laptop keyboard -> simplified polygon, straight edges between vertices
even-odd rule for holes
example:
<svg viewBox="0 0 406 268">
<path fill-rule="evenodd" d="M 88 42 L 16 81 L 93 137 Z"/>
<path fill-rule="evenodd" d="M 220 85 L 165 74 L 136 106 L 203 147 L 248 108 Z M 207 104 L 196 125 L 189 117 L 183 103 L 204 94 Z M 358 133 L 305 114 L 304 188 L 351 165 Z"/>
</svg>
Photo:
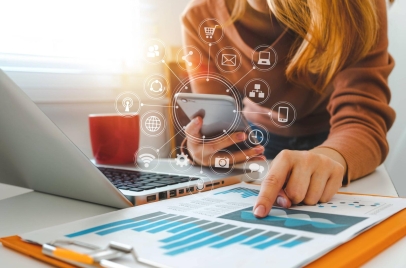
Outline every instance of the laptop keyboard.
<svg viewBox="0 0 406 268">
<path fill-rule="evenodd" d="M 162 174 L 136 171 L 107 168 L 97 167 L 117 189 L 126 190 L 137 192 L 141 192 L 147 190 L 164 187 L 169 185 L 173 185 L 190 181 L 198 180 L 198 178 L 193 178 L 186 176 L 182 176 Z"/>
</svg>

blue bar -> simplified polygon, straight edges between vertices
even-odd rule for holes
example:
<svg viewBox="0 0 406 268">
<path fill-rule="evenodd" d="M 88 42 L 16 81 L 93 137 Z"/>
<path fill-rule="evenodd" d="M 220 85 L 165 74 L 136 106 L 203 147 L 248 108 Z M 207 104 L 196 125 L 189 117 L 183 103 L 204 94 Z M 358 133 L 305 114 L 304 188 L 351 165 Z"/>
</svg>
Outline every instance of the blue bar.
<svg viewBox="0 0 406 268">
<path fill-rule="evenodd" d="M 171 255 L 171 256 L 179 254 L 201 247 L 217 242 L 223 239 L 221 236 L 216 236 L 205 240 L 198 243 L 193 244 L 176 250 L 165 253 L 167 255 Z"/>
<path fill-rule="evenodd" d="M 142 221 L 130 224 L 125 225 L 112 228 L 95 233 L 102 236 L 115 232 L 121 231 L 126 229 L 130 229 L 135 227 L 150 223 L 150 221 L 148 220 L 146 220 Z"/>
<path fill-rule="evenodd" d="M 248 245 L 252 245 L 256 243 L 261 242 L 269 238 L 268 236 L 260 235 L 258 236 L 253 238 L 241 244 Z"/>
<path fill-rule="evenodd" d="M 303 243 L 303 241 L 294 240 L 294 241 L 289 242 L 282 245 L 281 246 L 281 247 L 290 248 L 291 248 Z"/>
<path fill-rule="evenodd" d="M 160 248 L 162 248 L 169 249 L 180 246 L 190 243 L 191 243 L 204 238 L 208 236 L 213 235 L 213 233 L 206 231 L 201 233 L 200 233 L 196 235 L 192 236 L 188 238 L 174 243 L 165 245 Z"/>
<path fill-rule="evenodd" d="M 248 238 L 247 236 L 243 235 L 239 235 L 235 237 L 228 240 L 211 246 L 213 248 L 220 248 L 225 247 L 230 245 L 244 240 Z"/>
<path fill-rule="evenodd" d="M 166 220 L 162 220 L 160 221 L 154 222 L 148 225 L 147 225 L 137 228 L 132 229 L 136 231 L 139 232 L 155 227 L 168 223 L 170 223 L 170 221 Z"/>
<path fill-rule="evenodd" d="M 148 230 L 149 233 L 155 233 L 166 230 L 168 229 L 179 225 L 183 223 L 179 222 L 173 222 L 168 224 L 167 224 L 160 227 L 155 228 L 151 230 Z"/>
<path fill-rule="evenodd" d="M 222 194 L 237 193 L 241 194 L 241 197 L 244 198 L 250 197 L 253 196 L 258 196 L 259 192 L 258 190 L 251 189 L 242 187 L 238 187 L 233 189 L 232 189 L 217 193 L 213 194 L 215 195 Z"/>
<path fill-rule="evenodd" d="M 84 235 L 98 231 L 108 228 L 124 224 L 128 223 L 132 223 L 135 221 L 132 219 L 126 219 L 128 220 L 123 220 L 109 223 L 107 224 L 101 225 L 87 229 L 81 231 L 66 235 L 66 237 L 71 238 L 72 238 Z"/>
<path fill-rule="evenodd" d="M 168 232 L 172 233 L 176 233 L 182 231 L 183 231 L 190 228 L 196 227 L 196 224 L 192 223 L 187 223 L 189 224 L 186 224 L 182 226 L 168 230 Z"/>
<path fill-rule="evenodd" d="M 281 245 L 281 247 L 290 248 L 291 248 L 304 243 L 309 241 L 313 239 L 312 238 L 304 237 L 300 237 L 294 240 Z"/>
<path fill-rule="evenodd" d="M 184 238 L 186 236 L 199 232 L 203 231 L 204 229 L 198 227 L 187 231 L 180 233 L 177 235 L 172 236 L 162 240 L 159 241 L 161 242 L 168 243 L 176 240 Z"/>
<path fill-rule="evenodd" d="M 268 242 L 263 243 L 256 246 L 254 246 L 254 248 L 263 250 L 264 249 L 274 245 L 285 241 L 286 240 L 280 240 L 282 239 L 275 238 Z"/>
</svg>

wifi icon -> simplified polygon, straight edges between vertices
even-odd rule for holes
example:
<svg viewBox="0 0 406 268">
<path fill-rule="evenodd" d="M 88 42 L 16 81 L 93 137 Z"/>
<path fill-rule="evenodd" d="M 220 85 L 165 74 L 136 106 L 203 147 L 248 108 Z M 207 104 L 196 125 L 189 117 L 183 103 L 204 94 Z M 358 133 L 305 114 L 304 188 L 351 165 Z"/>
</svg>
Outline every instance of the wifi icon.
<svg viewBox="0 0 406 268">
<path fill-rule="evenodd" d="M 156 158 L 154 155 L 146 153 L 143 154 L 139 155 L 139 160 L 140 158 L 143 163 L 144 163 L 144 167 L 147 168 L 149 167 L 149 163 Z"/>
</svg>

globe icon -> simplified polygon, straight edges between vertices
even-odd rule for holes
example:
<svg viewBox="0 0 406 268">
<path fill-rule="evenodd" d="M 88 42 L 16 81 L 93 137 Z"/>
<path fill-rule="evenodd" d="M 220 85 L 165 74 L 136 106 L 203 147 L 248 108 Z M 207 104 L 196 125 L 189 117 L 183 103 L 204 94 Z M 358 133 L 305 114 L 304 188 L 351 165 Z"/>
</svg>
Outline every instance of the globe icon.
<svg viewBox="0 0 406 268">
<path fill-rule="evenodd" d="M 161 121 L 158 117 L 154 116 L 149 116 L 146 120 L 145 122 L 145 126 L 147 130 L 151 132 L 155 132 L 159 130 L 161 126 Z"/>
</svg>

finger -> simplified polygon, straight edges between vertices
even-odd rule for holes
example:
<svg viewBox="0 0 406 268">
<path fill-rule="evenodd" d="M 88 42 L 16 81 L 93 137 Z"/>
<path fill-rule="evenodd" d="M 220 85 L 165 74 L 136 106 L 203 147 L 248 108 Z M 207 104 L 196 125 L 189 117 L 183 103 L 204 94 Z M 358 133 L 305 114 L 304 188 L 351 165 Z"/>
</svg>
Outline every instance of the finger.
<svg viewBox="0 0 406 268">
<path fill-rule="evenodd" d="M 268 176 L 264 179 L 261 185 L 261 189 L 254 207 L 254 215 L 257 217 L 264 217 L 268 215 L 277 197 L 279 192 L 282 188 L 289 172 L 291 167 L 291 156 L 289 151 L 282 151 L 273 161 L 273 163 L 270 168 Z"/>
<path fill-rule="evenodd" d="M 287 208 L 291 207 L 292 204 L 290 200 L 283 189 L 281 189 L 278 194 L 278 195 L 276 199 L 275 205 L 282 207 Z"/>
<path fill-rule="evenodd" d="M 320 198 L 321 203 L 322 202 L 328 202 L 337 192 L 342 185 L 342 182 L 344 174 L 344 169 L 345 168 L 340 165 L 336 165 L 330 177 L 327 182 L 322 195 Z"/>
<path fill-rule="evenodd" d="M 290 200 L 293 204 L 297 204 L 301 202 L 305 199 L 306 193 L 307 193 L 311 178 L 315 168 L 319 164 L 315 161 L 317 161 L 318 157 L 312 157 L 312 154 L 308 152 L 299 152 L 299 158 L 296 162 L 293 167 L 286 186 L 284 190 L 286 194 Z"/>
<path fill-rule="evenodd" d="M 226 136 L 220 139 L 221 140 L 212 141 L 205 143 L 205 152 L 208 156 L 218 151 L 240 142 L 246 140 L 247 136 L 244 132 L 237 132 Z"/>
<path fill-rule="evenodd" d="M 200 117 L 196 117 L 186 126 L 185 131 L 187 137 L 190 138 L 191 143 L 196 141 L 196 139 L 201 139 L 202 137 L 200 133 L 200 130 L 202 126 L 202 118 Z"/>
<path fill-rule="evenodd" d="M 330 171 L 328 168 L 324 167 L 316 170 L 314 174 L 311 176 L 309 188 L 303 201 L 307 205 L 314 205 L 318 203 L 325 189 L 326 183 L 330 176 Z"/>
</svg>

